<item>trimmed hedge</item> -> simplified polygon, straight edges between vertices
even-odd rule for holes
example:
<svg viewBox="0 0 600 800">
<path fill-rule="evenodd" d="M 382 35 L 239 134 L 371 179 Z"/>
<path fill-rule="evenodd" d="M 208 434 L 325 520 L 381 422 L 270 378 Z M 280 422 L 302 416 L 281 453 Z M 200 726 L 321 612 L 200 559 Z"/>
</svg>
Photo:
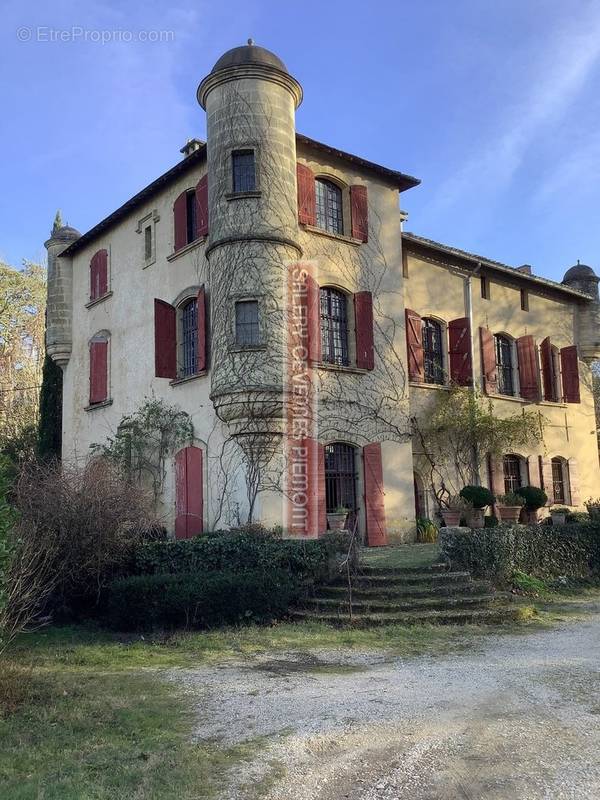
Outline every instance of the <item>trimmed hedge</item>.
<svg viewBox="0 0 600 800">
<path fill-rule="evenodd" d="M 440 529 L 440 544 L 442 557 L 456 567 L 467 569 L 476 577 L 488 578 L 500 583 L 507 583 L 515 569 L 542 578 L 564 576 L 576 578 L 585 578 L 600 572 L 600 525 L 584 524 L 569 524 L 562 526 L 549 526 L 511 527 L 501 525 L 495 528 L 464 530 L 453 528 Z"/>
<path fill-rule="evenodd" d="M 347 551 L 348 543 L 347 534 L 329 534 L 317 540 L 301 541 L 278 538 L 275 534 L 264 531 L 220 531 L 213 533 L 205 533 L 192 539 L 185 540 L 152 542 L 142 545 L 136 552 L 131 572 L 142 575 L 191 573 L 221 571 L 242 574 L 248 571 L 281 572 L 300 580 L 326 580 L 333 571 L 338 553 Z"/>
<path fill-rule="evenodd" d="M 223 573 L 138 575 L 114 581 L 109 587 L 105 614 L 108 625 L 119 630 L 190 627 L 201 628 L 244 622 L 263 622 L 283 617 L 297 594 L 297 588 L 288 575 L 280 571 L 273 570 L 268 573 L 248 571 L 244 574 Z"/>
</svg>

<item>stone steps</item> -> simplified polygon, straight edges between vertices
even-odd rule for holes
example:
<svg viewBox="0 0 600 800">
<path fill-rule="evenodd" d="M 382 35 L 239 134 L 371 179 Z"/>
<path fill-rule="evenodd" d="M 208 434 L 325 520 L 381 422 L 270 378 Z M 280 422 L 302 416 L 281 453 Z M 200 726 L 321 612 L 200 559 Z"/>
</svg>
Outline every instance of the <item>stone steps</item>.
<svg viewBox="0 0 600 800">
<path fill-rule="evenodd" d="M 432 586 L 419 584 L 408 586 L 397 584 L 391 586 L 379 585 L 358 586 L 353 583 L 353 598 L 358 599 L 368 599 L 373 597 L 398 598 L 444 597 L 458 594 L 471 596 L 481 594 L 490 594 L 493 590 L 491 584 L 486 581 L 477 581 L 471 579 L 461 582 L 457 582 Z M 347 593 L 347 584 L 331 584 L 318 587 L 318 597 L 344 598 Z"/>
<path fill-rule="evenodd" d="M 369 586 L 412 586 L 416 585 L 427 586 L 437 586 L 470 581 L 471 577 L 470 572 L 413 572 L 404 574 L 379 570 L 368 574 L 359 573 L 353 577 L 353 585 L 358 587 Z M 333 581 L 331 585 L 347 585 L 347 578 L 343 575 Z"/>
<path fill-rule="evenodd" d="M 366 600 L 353 597 L 352 606 L 353 613 L 359 614 L 372 613 L 395 613 L 450 610 L 458 608 L 481 608 L 486 607 L 497 598 L 493 594 L 484 595 L 441 597 L 426 597 L 411 599 L 382 598 L 376 595 Z M 307 600 L 303 605 L 306 610 L 347 616 L 349 612 L 349 603 L 347 597 L 341 599 L 318 596 Z"/>
<path fill-rule="evenodd" d="M 351 620 L 349 615 L 340 615 L 332 613 L 316 612 L 304 609 L 299 609 L 293 612 L 292 617 L 297 620 L 317 622 L 322 622 L 336 626 L 346 626 L 367 627 L 393 624 L 402 625 L 425 624 L 497 624 L 518 618 L 518 609 L 507 605 L 500 605 L 486 608 L 474 609 L 432 610 L 419 612 L 401 613 L 354 613 Z"/>
</svg>

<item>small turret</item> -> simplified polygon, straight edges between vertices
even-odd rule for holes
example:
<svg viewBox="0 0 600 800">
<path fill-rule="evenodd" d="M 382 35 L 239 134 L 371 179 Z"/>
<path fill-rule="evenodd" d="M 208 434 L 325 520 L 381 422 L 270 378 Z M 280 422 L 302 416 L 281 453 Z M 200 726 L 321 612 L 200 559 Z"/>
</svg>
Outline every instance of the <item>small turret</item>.
<svg viewBox="0 0 600 800">
<path fill-rule="evenodd" d="M 66 248 L 70 244 L 81 236 L 78 230 L 62 224 L 61 213 L 57 210 L 50 238 L 44 243 L 48 253 L 47 295 L 46 348 L 49 356 L 63 369 L 69 361 L 72 347 L 72 266 L 71 259 L 60 259 L 59 256 Z"/>
<path fill-rule="evenodd" d="M 587 364 L 600 358 L 600 302 L 598 285 L 600 280 L 591 266 L 581 264 L 578 259 L 577 263 L 566 271 L 562 283 L 565 285 L 583 292 L 593 298 L 592 302 L 584 302 L 578 305 L 576 326 L 577 332 L 577 341 L 580 356 Z"/>
</svg>

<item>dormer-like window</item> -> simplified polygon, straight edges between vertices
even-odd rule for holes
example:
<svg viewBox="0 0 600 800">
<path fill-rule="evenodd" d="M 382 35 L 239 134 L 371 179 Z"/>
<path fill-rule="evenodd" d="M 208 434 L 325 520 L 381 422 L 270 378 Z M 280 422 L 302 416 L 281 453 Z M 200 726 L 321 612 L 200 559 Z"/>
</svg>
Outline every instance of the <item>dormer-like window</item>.
<svg viewBox="0 0 600 800">
<path fill-rule="evenodd" d="M 240 193 L 256 191 L 256 182 L 255 155 L 253 150 L 241 150 L 232 152 L 233 193 Z"/>
<path fill-rule="evenodd" d="M 316 219 L 317 227 L 332 233 L 343 234 L 343 211 L 342 190 L 335 184 L 330 181 L 322 179 L 315 180 L 316 198 Z"/>
</svg>

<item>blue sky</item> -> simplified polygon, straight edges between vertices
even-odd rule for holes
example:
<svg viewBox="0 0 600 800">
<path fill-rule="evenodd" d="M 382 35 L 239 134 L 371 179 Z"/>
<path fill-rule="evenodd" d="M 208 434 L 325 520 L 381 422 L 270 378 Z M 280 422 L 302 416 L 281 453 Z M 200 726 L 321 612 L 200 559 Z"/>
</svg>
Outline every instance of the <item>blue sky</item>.
<svg viewBox="0 0 600 800">
<path fill-rule="evenodd" d="M 600 3 L 586 0 L 435 0 L 382 2 L 253 0 L 217 3 L 144 0 L 21 2 L 1 0 L 0 68 L 2 77 L 0 257 L 17 266 L 23 258 L 40 259 L 56 208 L 60 207 L 66 220 L 83 232 L 180 159 L 179 149 L 189 136 L 205 137 L 204 113 L 195 101 L 195 88 L 221 53 L 251 37 L 279 55 L 304 88 L 305 99 L 296 119 L 299 132 L 421 178 L 423 185 L 404 194 L 401 205 L 409 212 L 408 230 L 515 265 L 531 263 L 537 273 L 558 279 L 578 258 L 600 270 L 600 135 Z M 153 43 L 138 40 L 137 31 L 170 31 L 169 41 Z M 92 39 L 102 30 L 132 32 L 104 45 Z M 50 29 L 72 33 L 74 41 L 50 41 Z"/>
</svg>

